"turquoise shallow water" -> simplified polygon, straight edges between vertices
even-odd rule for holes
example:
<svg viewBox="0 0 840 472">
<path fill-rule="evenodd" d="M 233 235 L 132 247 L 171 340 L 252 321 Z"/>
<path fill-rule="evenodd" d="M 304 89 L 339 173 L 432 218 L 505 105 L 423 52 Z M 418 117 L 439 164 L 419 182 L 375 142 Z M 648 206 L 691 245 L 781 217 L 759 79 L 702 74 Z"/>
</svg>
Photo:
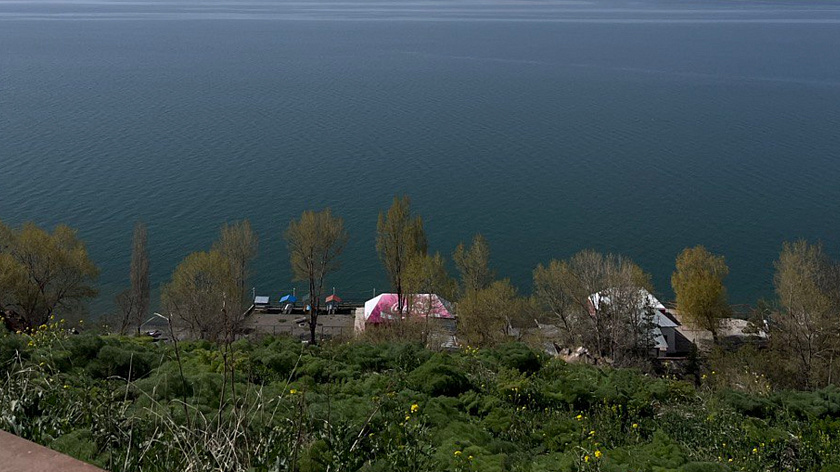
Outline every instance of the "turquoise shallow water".
<svg viewBox="0 0 840 472">
<path fill-rule="evenodd" d="M 588 247 L 629 255 L 653 275 L 657 291 L 667 298 L 674 257 L 683 247 L 701 243 L 728 256 L 732 300 L 744 304 L 772 294 L 772 264 L 785 238 L 821 239 L 835 256 L 840 252 L 838 209 L 840 199 L 840 2 L 656 1 L 281 1 L 0 1 L 0 219 L 15 224 L 29 219 L 48 226 L 64 221 L 78 228 L 101 269 L 102 298 L 93 304 L 94 313 L 110 310 L 112 297 L 127 281 L 131 227 L 138 218 L 149 223 L 154 282 L 163 282 L 187 252 L 208 248 L 223 221 L 249 217 L 263 240 L 254 282 L 259 293 L 274 295 L 292 286 L 281 233 L 290 219 L 305 209 L 329 206 L 346 219 L 352 237 L 343 268 L 330 283 L 347 296 L 361 296 L 386 286 L 374 249 L 376 216 L 395 193 L 409 193 L 424 217 L 433 249 L 447 253 L 475 232 L 484 232 L 493 247 L 495 268 L 528 292 L 534 265 Z"/>
</svg>

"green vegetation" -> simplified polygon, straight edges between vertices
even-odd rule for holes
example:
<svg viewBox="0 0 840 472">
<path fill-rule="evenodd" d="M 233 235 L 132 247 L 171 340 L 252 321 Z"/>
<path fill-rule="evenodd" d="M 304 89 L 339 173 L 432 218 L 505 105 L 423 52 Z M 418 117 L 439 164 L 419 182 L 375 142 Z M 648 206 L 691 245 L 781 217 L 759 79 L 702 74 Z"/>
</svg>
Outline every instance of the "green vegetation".
<svg viewBox="0 0 840 472">
<path fill-rule="evenodd" d="M 3 381 L 0 385 L 0 428 L 114 471 L 226 470 L 471 471 L 832 471 L 840 467 L 840 392 L 835 386 L 811 392 L 771 392 L 748 394 L 725 388 L 710 370 L 699 388 L 682 381 L 652 378 L 630 369 L 601 369 L 550 359 L 517 342 L 490 349 L 469 348 L 453 354 L 433 352 L 415 344 L 328 343 L 306 347 L 294 340 L 269 338 L 257 343 L 237 341 L 230 352 L 206 341 L 180 343 L 184 374 L 181 379 L 173 347 L 135 338 L 66 334 L 60 321 L 28 335 L 7 333 L 0 337 Z"/>
<path fill-rule="evenodd" d="M 308 282 L 309 298 L 307 302 L 309 310 L 310 343 L 316 344 L 317 320 L 325 278 L 340 267 L 340 256 L 349 239 L 342 218 L 332 216 L 331 210 L 328 208 L 320 212 L 304 211 L 299 220 L 292 220 L 285 234 L 291 265 L 295 280 Z"/>
<path fill-rule="evenodd" d="M 424 310 L 411 299 L 415 293 L 436 293 L 456 301 L 458 352 L 435 352 L 443 332 L 419 312 L 368 330 L 353 343 L 335 339 L 315 345 L 318 307 L 326 278 L 335 271 L 348 238 L 342 220 L 328 211 L 303 213 L 284 233 L 295 278 L 310 283 L 310 343 L 278 338 L 241 340 L 249 297 L 246 280 L 259 243 L 247 221 L 224 226 L 213 248 L 186 256 L 160 294 L 169 329 L 196 340 L 168 344 L 147 338 L 72 333 L 86 330 L 63 319 L 83 313 L 85 301 L 95 295 L 96 268 L 73 229 L 60 225 L 50 233 L 30 223 L 16 229 L 0 226 L 0 428 L 114 471 L 520 471 L 545 472 L 568 471 L 840 471 L 840 264 L 816 245 L 803 241 L 785 244 L 775 267 L 776 300 L 760 302 L 736 335 L 724 334 L 730 311 L 723 282 L 728 273 L 724 258 L 695 246 L 678 255 L 672 281 L 682 318 L 713 333 L 713 341 L 679 361 L 652 358 L 650 275 L 627 257 L 588 250 L 535 268 L 532 294 L 525 295 L 491 268 L 489 243 L 478 234 L 469 247 L 458 245 L 452 259 L 461 279 L 452 278 L 440 253 L 430 255 L 421 217 L 412 214 L 408 197 L 401 197 L 378 219 L 376 248 L 402 309 Z M 150 312 L 146 227 L 136 226 L 129 287 L 117 300 L 122 313 L 106 321 L 103 333 L 136 331 Z M 541 354 L 544 346 L 582 348 L 594 366 L 571 364 Z"/>
<path fill-rule="evenodd" d="M 99 274 L 99 270 L 89 258 L 85 245 L 77 236 L 76 231 L 65 225 L 58 225 L 51 234 L 29 222 L 18 229 L 10 228 L 0 221 L 0 309 L 12 310 L 16 316 L 15 324 L 28 328 L 36 327 L 46 322 L 51 315 L 59 310 L 78 313 L 83 307 L 83 302 L 97 295 L 97 291 L 93 285 Z"/>
<path fill-rule="evenodd" d="M 731 312 L 727 299 L 727 292 L 722 280 L 730 273 L 723 257 L 712 254 L 702 246 L 684 249 L 676 258 L 676 269 L 672 276 L 672 285 L 676 298 L 677 307 L 684 316 L 698 326 L 711 332 L 717 340 L 719 320 L 729 316 Z"/>
<path fill-rule="evenodd" d="M 808 388 L 830 385 L 840 380 L 835 371 L 840 348 L 840 265 L 825 254 L 821 245 L 814 245 L 801 240 L 793 243 L 785 243 L 776 266 L 774 282 L 779 299 L 777 310 L 768 310 L 771 323 L 771 348 L 781 354 L 778 373 L 794 386 Z"/>
<path fill-rule="evenodd" d="M 161 295 L 162 306 L 175 323 L 202 339 L 214 340 L 233 339 L 235 333 L 241 329 L 250 295 L 245 289 L 251 261 L 257 253 L 258 242 L 247 220 L 240 223 L 222 226 L 219 239 L 210 251 L 195 252 L 188 255 L 174 270 L 171 281 L 162 288 Z"/>
<path fill-rule="evenodd" d="M 376 249 L 394 291 L 397 295 L 399 312 L 402 314 L 404 308 L 406 291 L 405 283 L 406 273 L 412 260 L 417 257 L 426 255 L 428 245 L 421 216 L 412 216 L 409 196 L 394 197 L 392 205 L 386 212 L 380 212 L 377 225 Z"/>
<path fill-rule="evenodd" d="M 490 253 L 489 244 L 482 234 L 478 234 L 474 236 L 471 246 L 467 249 L 462 242 L 457 246 L 453 254 L 453 260 L 461 276 L 461 289 L 463 294 L 485 289 L 491 284 L 495 277 L 495 273 L 490 267 Z"/>
</svg>

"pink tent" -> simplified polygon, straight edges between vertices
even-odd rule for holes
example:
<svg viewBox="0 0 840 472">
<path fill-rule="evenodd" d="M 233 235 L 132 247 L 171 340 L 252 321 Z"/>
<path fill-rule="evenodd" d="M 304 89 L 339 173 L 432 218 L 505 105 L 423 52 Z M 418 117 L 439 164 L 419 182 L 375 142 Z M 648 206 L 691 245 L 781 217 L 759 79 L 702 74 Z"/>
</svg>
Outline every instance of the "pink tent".
<svg viewBox="0 0 840 472">
<path fill-rule="evenodd" d="M 435 294 L 409 294 L 404 296 L 404 316 L 440 318 L 450 319 L 454 318 L 451 305 L 449 302 Z M 373 324 L 399 318 L 397 294 L 386 293 L 368 300 L 365 304 L 364 314 L 365 322 Z"/>
</svg>

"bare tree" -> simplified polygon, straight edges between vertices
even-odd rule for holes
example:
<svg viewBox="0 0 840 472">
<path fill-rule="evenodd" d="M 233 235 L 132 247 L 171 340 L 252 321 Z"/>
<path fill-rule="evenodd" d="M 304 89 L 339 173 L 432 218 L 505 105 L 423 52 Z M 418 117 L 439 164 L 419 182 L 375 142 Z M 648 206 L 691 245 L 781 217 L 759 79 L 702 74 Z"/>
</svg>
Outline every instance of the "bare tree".
<svg viewBox="0 0 840 472">
<path fill-rule="evenodd" d="M 134 229 L 130 273 L 130 278 L 131 286 L 130 291 L 129 312 L 132 313 L 132 321 L 136 328 L 136 334 L 140 335 L 140 327 L 143 322 L 149 315 L 150 297 L 150 279 L 149 275 L 150 265 L 148 246 L 148 236 L 146 226 L 141 222 L 137 222 Z"/>
<path fill-rule="evenodd" d="M 781 309 L 771 317 L 771 342 L 773 347 L 783 352 L 782 358 L 792 360 L 792 370 L 798 374 L 799 386 L 812 387 L 829 384 L 837 379 L 832 377 L 836 357 L 840 349 L 840 278 L 838 274 L 838 265 L 826 255 L 821 245 L 812 245 L 803 240 L 785 244 L 775 267 L 774 283 Z"/>
<path fill-rule="evenodd" d="M 117 323 L 117 332 L 122 335 L 127 333 L 133 323 L 133 316 L 136 311 L 135 309 L 134 300 L 130 289 L 126 289 L 117 294 L 114 300 L 117 310 L 117 314 L 113 317 L 106 320 L 110 326 L 111 321 Z M 138 333 L 139 334 L 141 322 L 136 325 Z"/>
<path fill-rule="evenodd" d="M 397 295 L 398 301 L 398 310 L 402 318 L 405 301 L 404 274 L 412 258 L 419 255 L 425 255 L 427 251 L 427 242 L 421 217 L 411 216 L 410 199 L 406 196 L 402 197 L 395 197 L 392 205 L 385 214 L 380 211 L 377 227 L 377 251 L 389 277 L 391 284 Z"/>
<path fill-rule="evenodd" d="M 605 281 L 606 288 L 590 298 L 592 316 L 600 327 L 602 347 L 601 355 L 607 355 L 617 364 L 631 364 L 648 356 L 650 348 L 653 347 L 654 310 L 649 297 L 650 277 L 629 259 L 618 256 L 608 256 L 606 271 L 607 277 Z"/>
<path fill-rule="evenodd" d="M 310 343 L 316 344 L 316 329 L 321 296 L 325 279 L 331 273 L 337 270 L 340 265 L 339 257 L 343 251 L 348 240 L 348 235 L 344 227 L 343 219 L 332 215 L 331 210 L 328 208 L 320 212 L 304 211 L 299 219 L 291 222 L 285 234 L 285 238 L 287 242 L 291 266 L 295 280 L 307 281 L 309 285 Z"/>
<path fill-rule="evenodd" d="M 651 342 L 651 313 L 646 294 L 650 288 L 650 277 L 629 259 L 620 256 L 606 255 L 586 249 L 576 254 L 566 261 L 553 260 L 547 266 L 539 265 L 534 272 L 534 297 L 537 304 L 559 320 L 561 329 L 566 332 L 564 341 L 579 342 L 600 356 L 607 356 L 619 363 L 630 363 L 642 356 L 646 356 Z"/>
</svg>

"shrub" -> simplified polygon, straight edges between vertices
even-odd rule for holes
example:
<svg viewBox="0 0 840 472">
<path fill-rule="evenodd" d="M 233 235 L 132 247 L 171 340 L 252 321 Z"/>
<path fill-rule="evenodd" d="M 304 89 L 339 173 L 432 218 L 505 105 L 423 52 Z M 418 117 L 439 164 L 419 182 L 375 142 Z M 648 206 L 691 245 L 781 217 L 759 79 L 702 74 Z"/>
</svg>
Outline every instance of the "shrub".
<svg viewBox="0 0 840 472">
<path fill-rule="evenodd" d="M 411 372 L 408 379 L 413 388 L 419 391 L 435 396 L 439 395 L 452 396 L 456 396 L 466 391 L 470 388 L 470 384 L 466 376 L 458 369 L 452 365 L 452 357 L 445 355 L 437 354 L 420 366 Z"/>
<path fill-rule="evenodd" d="M 117 345 L 105 345 L 99 351 L 95 360 L 88 364 L 87 371 L 95 378 L 103 379 L 114 376 L 130 380 L 134 380 L 146 376 L 151 370 L 155 356 L 150 353 L 129 344 Z"/>
<path fill-rule="evenodd" d="M 533 373 L 540 370 L 542 363 L 541 356 L 534 352 L 530 347 L 523 343 L 505 343 L 493 349 L 484 351 L 488 357 L 500 365 L 527 373 Z"/>
</svg>

